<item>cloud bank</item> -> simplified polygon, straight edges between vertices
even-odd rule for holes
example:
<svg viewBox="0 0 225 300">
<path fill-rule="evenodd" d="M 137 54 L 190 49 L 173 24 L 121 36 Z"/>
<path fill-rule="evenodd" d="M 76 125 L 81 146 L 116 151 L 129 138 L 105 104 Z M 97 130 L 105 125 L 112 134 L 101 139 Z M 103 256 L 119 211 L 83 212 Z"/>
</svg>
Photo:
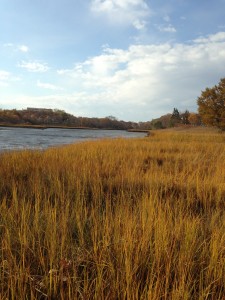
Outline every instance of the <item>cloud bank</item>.
<svg viewBox="0 0 225 300">
<path fill-rule="evenodd" d="M 94 111 L 94 106 L 101 108 L 108 109 L 108 113 L 112 112 L 116 115 L 124 119 L 130 119 L 138 121 L 142 119 L 147 120 L 172 111 L 173 107 L 177 107 L 182 110 L 183 109 L 196 110 L 196 100 L 202 90 L 213 82 L 217 83 L 220 78 L 224 76 L 225 54 L 225 33 L 222 32 L 184 44 L 172 44 L 168 43 L 156 45 L 132 45 L 126 50 L 105 48 L 102 54 L 91 58 L 83 62 L 77 63 L 72 69 L 58 70 L 58 74 L 67 82 L 67 89 L 73 89 L 75 94 L 79 92 L 83 92 L 82 97 L 86 99 L 87 107 L 83 103 L 83 111 L 90 109 Z M 77 99 L 73 105 L 75 113 L 76 109 L 80 110 L 79 102 Z"/>
<path fill-rule="evenodd" d="M 22 80 L 27 76 L 24 72 L 20 82 L 16 82 L 11 73 L 5 70 L 0 70 L 0 84 L 3 90 L 9 84 L 22 85 L 27 88 L 23 95 L 17 94 L 17 104 L 14 99 L 6 98 L 9 104 L 21 107 L 21 103 L 28 106 L 55 107 L 65 110 L 78 116 L 103 117 L 109 115 L 113 115 L 120 119 L 136 121 L 147 121 L 172 111 L 175 106 L 181 111 L 187 109 L 191 111 L 197 111 L 196 99 L 204 89 L 218 83 L 221 78 L 225 76 L 224 70 L 225 60 L 225 32 L 219 32 L 213 35 L 203 36 L 186 43 L 168 43 L 141 45 L 132 45 L 126 49 L 117 49 L 105 46 L 99 55 L 93 56 L 83 61 L 77 62 L 70 68 L 57 70 L 47 64 L 36 61 L 22 61 L 18 66 L 32 73 L 33 88 L 29 79 L 29 86 Z M 34 89 L 39 96 L 33 96 Z"/>
<path fill-rule="evenodd" d="M 128 25 L 132 25 L 138 30 L 144 29 L 146 22 L 146 17 L 150 15 L 150 9 L 146 1 L 142 0 L 92 0 L 91 5 L 91 10 L 94 14 L 99 15 L 105 16 L 112 23 L 116 25 L 126 24 Z"/>
<path fill-rule="evenodd" d="M 39 72 L 37 73 L 42 72 L 40 73 L 44 72 L 46 72 L 50 69 L 49 68 L 46 63 L 41 63 L 37 61 L 23 61 L 18 64 L 18 67 L 25 69 L 29 72 Z"/>
</svg>

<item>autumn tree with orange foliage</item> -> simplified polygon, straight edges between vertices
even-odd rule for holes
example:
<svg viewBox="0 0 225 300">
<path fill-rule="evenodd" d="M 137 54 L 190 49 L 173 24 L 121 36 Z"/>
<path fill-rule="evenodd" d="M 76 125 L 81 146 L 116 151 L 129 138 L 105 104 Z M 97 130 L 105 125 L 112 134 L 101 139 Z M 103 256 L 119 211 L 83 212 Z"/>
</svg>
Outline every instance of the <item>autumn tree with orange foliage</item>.
<svg viewBox="0 0 225 300">
<path fill-rule="evenodd" d="M 202 93 L 200 97 L 198 98 L 197 103 L 199 107 L 198 110 L 204 124 L 214 126 L 222 130 L 225 130 L 225 78 L 224 78 L 222 79 L 221 79 L 218 85 L 216 85 L 212 88 L 206 88 Z"/>
</svg>

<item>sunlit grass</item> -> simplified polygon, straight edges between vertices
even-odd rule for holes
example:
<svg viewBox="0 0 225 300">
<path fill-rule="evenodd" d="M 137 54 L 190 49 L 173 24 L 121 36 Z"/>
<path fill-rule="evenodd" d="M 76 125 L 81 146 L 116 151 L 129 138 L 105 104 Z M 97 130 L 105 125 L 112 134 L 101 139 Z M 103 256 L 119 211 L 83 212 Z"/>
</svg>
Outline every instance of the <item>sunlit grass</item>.
<svg viewBox="0 0 225 300">
<path fill-rule="evenodd" d="M 203 299 L 224 299 L 225 291 L 225 135 L 210 131 L 202 132 L 181 132 L 164 131 L 155 133 L 148 138 L 127 140 L 121 139 L 90 142 L 42 151 L 28 151 L 4 153 L 0 155 L 0 234 L 1 238 L 0 261 L 0 299 Z"/>
</svg>

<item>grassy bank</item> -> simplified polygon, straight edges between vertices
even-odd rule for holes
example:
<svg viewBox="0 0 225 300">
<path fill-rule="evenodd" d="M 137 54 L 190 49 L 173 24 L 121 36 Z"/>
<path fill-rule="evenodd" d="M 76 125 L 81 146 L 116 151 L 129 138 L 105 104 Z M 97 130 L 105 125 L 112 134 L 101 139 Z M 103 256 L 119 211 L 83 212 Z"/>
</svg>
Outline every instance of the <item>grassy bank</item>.
<svg viewBox="0 0 225 300">
<path fill-rule="evenodd" d="M 0 234 L 1 238 L 0 259 L 0 299 L 158 299 L 224 299 L 225 291 L 225 135 L 213 132 L 166 132 L 153 133 L 149 138 L 126 140 L 121 139 L 90 142 L 43 151 L 27 151 L 0 154 Z"/>
</svg>

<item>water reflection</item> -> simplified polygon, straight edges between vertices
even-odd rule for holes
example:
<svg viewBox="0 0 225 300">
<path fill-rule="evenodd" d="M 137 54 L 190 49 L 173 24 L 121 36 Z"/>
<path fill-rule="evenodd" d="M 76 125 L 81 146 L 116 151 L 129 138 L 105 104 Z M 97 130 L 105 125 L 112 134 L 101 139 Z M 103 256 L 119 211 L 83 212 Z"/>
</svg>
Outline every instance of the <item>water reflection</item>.
<svg viewBox="0 0 225 300">
<path fill-rule="evenodd" d="M 46 129 L 20 128 L 15 128 L 5 127 L 0 129 L 0 151 L 16 149 L 45 149 L 49 147 L 54 146 L 74 143 L 83 141 L 87 140 L 91 140 L 103 138 L 107 138 L 126 137 L 124 138 L 142 137 L 146 136 L 146 133 L 135 132 L 131 132 L 116 130 L 92 130 L 70 129 L 50 128 Z"/>
</svg>

